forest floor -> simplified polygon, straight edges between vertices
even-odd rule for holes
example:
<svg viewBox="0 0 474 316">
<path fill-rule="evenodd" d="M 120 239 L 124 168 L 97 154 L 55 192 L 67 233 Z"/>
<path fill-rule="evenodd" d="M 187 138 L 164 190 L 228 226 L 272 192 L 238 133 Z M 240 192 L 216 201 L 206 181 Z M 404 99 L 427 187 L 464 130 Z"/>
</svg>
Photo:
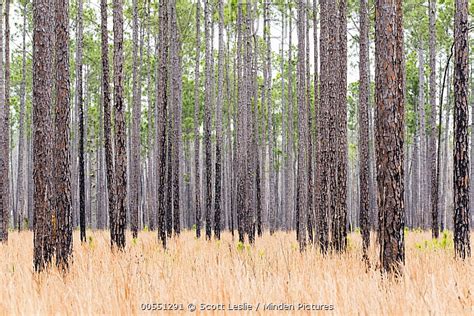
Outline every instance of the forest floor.
<svg viewBox="0 0 474 316">
<path fill-rule="evenodd" d="M 88 231 L 88 242 L 81 246 L 77 230 L 74 234 L 74 262 L 68 275 L 64 276 L 55 268 L 39 275 L 33 273 L 32 256 L 32 232 L 10 232 L 8 245 L 0 245 L 0 314 L 140 314 L 156 313 L 157 308 L 182 308 L 181 312 L 166 312 L 170 314 L 184 313 L 191 314 L 188 309 L 214 308 L 229 314 L 240 315 L 238 308 L 248 311 L 258 309 L 258 313 L 276 313 L 268 308 L 294 308 L 293 314 L 299 314 L 305 309 L 330 309 L 329 313 L 346 314 L 398 315 L 403 314 L 474 314 L 474 260 L 456 261 L 453 255 L 452 235 L 448 233 L 434 243 L 429 232 L 410 232 L 406 234 L 406 264 L 403 275 L 398 281 L 382 277 L 376 266 L 378 259 L 375 247 L 371 248 L 370 259 L 373 267 L 367 271 L 361 257 L 361 238 L 357 232 L 349 236 L 348 251 L 345 255 L 321 256 L 318 250 L 309 248 L 304 254 L 300 253 L 293 233 L 278 232 L 273 236 L 266 234 L 251 247 L 233 241 L 230 233 L 224 233 L 221 241 L 196 240 L 192 231 L 183 232 L 180 237 L 169 241 L 169 248 L 165 253 L 157 241 L 157 233 L 141 231 L 137 240 L 127 236 L 127 246 L 125 252 L 111 253 L 109 245 L 109 233 L 105 231 Z M 306 307 L 298 304 L 314 304 Z M 216 304 L 206 306 L 200 304 Z"/>
</svg>

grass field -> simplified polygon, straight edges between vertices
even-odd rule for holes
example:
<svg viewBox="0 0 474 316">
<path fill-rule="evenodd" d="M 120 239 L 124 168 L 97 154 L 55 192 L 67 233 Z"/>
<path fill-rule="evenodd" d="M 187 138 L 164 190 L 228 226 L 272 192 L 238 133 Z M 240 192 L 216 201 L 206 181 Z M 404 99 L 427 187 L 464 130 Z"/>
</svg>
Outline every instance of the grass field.
<svg viewBox="0 0 474 316">
<path fill-rule="evenodd" d="M 158 243 L 156 233 L 142 232 L 134 242 L 128 234 L 126 252 L 113 254 L 109 249 L 109 232 L 89 231 L 88 244 L 80 245 L 78 231 L 74 236 L 74 262 L 68 275 L 63 276 L 54 268 L 39 275 L 32 272 L 32 232 L 10 232 L 8 245 L 0 245 L 0 314 L 150 314 L 158 311 L 143 311 L 142 308 L 184 308 L 181 312 L 166 312 L 191 314 L 188 310 L 194 303 L 198 313 L 202 304 L 224 304 L 206 307 L 224 310 L 228 314 L 240 315 L 242 311 L 230 311 L 231 306 L 252 314 L 258 306 L 258 313 L 277 313 L 267 308 L 293 307 L 296 315 L 306 309 L 333 309 L 324 313 L 339 314 L 462 314 L 474 314 L 474 259 L 461 262 L 453 259 L 452 238 L 448 233 L 440 242 L 432 243 L 429 232 L 409 232 L 406 237 L 406 264 L 402 278 L 398 281 L 383 278 L 375 266 L 378 260 L 375 248 L 371 249 L 372 268 L 367 272 L 361 257 L 360 234 L 350 234 L 348 252 L 343 255 L 330 255 L 323 258 L 315 248 L 300 254 L 293 233 L 278 233 L 273 236 L 265 235 L 252 247 L 241 245 L 232 240 L 230 233 L 224 233 L 221 241 L 196 240 L 193 232 L 189 231 L 170 241 L 168 250 L 164 252 Z M 297 304 L 315 304 L 312 306 L 302 306 Z"/>
</svg>

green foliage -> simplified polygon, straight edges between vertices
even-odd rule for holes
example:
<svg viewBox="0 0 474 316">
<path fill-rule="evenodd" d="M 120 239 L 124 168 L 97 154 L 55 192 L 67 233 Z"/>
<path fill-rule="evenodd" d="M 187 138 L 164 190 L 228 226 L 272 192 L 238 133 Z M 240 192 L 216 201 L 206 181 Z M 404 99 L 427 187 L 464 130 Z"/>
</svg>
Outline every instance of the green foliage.
<svg viewBox="0 0 474 316">
<path fill-rule="evenodd" d="M 444 230 L 441 235 L 441 238 L 437 239 L 425 240 L 422 242 L 414 244 L 416 248 L 422 250 L 430 250 L 434 251 L 441 250 L 449 250 L 454 249 L 454 244 L 453 237 L 451 232 Z"/>
<path fill-rule="evenodd" d="M 88 237 L 88 244 L 90 249 L 95 249 L 96 245 L 95 246 L 95 242 L 92 236 L 90 234 Z"/>
</svg>

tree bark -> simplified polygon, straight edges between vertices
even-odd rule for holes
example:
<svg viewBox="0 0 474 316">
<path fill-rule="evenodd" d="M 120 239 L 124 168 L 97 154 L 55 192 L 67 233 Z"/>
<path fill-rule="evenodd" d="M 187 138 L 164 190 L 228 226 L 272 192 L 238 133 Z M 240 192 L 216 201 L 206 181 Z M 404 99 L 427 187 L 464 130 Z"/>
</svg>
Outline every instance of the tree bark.
<svg viewBox="0 0 474 316">
<path fill-rule="evenodd" d="M 48 179 L 51 179 L 52 172 L 51 167 L 51 152 L 49 139 L 52 135 L 51 126 L 52 77 L 53 33 L 53 24 L 54 20 L 52 0 L 33 0 L 33 23 L 34 27 L 33 42 L 33 155 L 33 171 L 34 191 L 33 196 L 34 206 L 34 267 L 36 272 L 42 272 L 51 262 L 53 251 L 53 244 L 51 238 L 51 223 L 52 219 L 51 204 L 51 187 Z M 4 98 L 4 71 L 0 68 L 0 98 Z M 2 41 L 2 30 L 0 26 L 0 44 Z M 2 51 L 0 46 L 0 60 L 3 60 Z M 0 13 L 2 8 L 0 3 Z"/>
<path fill-rule="evenodd" d="M 56 264 L 63 269 L 68 269 L 69 258 L 72 254 L 72 234 L 71 211 L 70 157 L 69 145 L 70 97 L 69 50 L 68 52 L 69 32 L 68 26 L 69 20 L 69 12 L 68 8 L 69 4 L 67 0 L 56 0 L 55 7 L 55 30 L 56 38 L 55 42 L 56 48 L 55 62 L 56 76 L 55 86 L 56 92 L 55 117 L 55 152 L 53 156 L 55 159 L 55 204 L 57 229 L 56 230 L 57 237 L 56 244 Z"/>
<path fill-rule="evenodd" d="M 194 196 L 195 211 L 196 231 L 196 237 L 200 239 L 201 231 L 201 184 L 200 155 L 200 130 L 199 132 L 200 124 L 200 92 L 199 94 L 200 86 L 200 61 L 201 39 L 200 30 L 201 26 L 200 19 L 200 0 L 196 0 L 196 50 L 194 80 L 194 156 Z"/>
<path fill-rule="evenodd" d="M 361 230 L 363 250 L 363 258 L 368 263 L 368 250 L 370 243 L 369 211 L 370 207 L 369 194 L 369 125 L 369 115 L 368 111 L 369 95 L 368 59 L 369 59 L 368 41 L 369 29 L 368 6 L 367 0 L 360 0 L 360 21 L 359 54 L 359 115 L 359 184 L 360 191 L 359 210 L 359 221 Z"/>
<path fill-rule="evenodd" d="M 166 169 L 166 138 L 167 106 L 168 102 L 167 85 L 168 70 L 167 66 L 169 41 L 168 36 L 168 0 L 160 0 L 159 5 L 159 27 L 158 42 L 162 44 L 158 46 L 158 78 L 156 81 L 156 138 L 157 172 L 158 218 L 157 222 L 158 226 L 158 235 L 164 248 L 166 248 L 165 205 L 164 197 Z"/>
<path fill-rule="evenodd" d="M 468 60 L 468 0 L 455 0 L 455 6 L 454 39 L 454 98 L 455 102 L 454 121 L 454 176 L 453 180 L 454 184 L 454 247 L 456 257 L 463 259 L 470 257 L 471 251 L 470 245 L 469 216 L 469 167 L 468 144 Z"/>
<path fill-rule="evenodd" d="M 123 0 L 113 0 L 113 18 L 114 50 L 113 59 L 114 65 L 114 97 L 115 119 L 115 179 L 115 200 L 116 204 L 115 213 L 115 226 L 113 239 L 113 243 L 120 249 L 125 248 L 125 227 L 126 229 L 127 174 L 126 141 L 125 108 L 123 91 L 124 87 L 124 73 L 123 66 L 124 62 L 123 43 Z"/>
<path fill-rule="evenodd" d="M 436 161 L 437 157 L 436 142 L 438 128 L 436 122 L 437 111 L 436 104 L 436 96 L 437 92 L 436 79 L 436 0 L 429 0 L 429 63 L 430 67 L 429 88 L 429 95 L 431 112 L 430 115 L 430 137 L 429 141 L 430 143 L 429 147 L 431 151 L 430 163 L 431 177 L 431 199 L 432 227 L 432 238 L 438 238 L 439 234 L 438 194 L 437 169 Z"/>
<path fill-rule="evenodd" d="M 133 61 L 132 68 L 132 91 L 133 95 L 132 99 L 133 107 L 133 112 L 131 152 L 132 159 L 130 167 L 131 169 L 130 202 L 131 223 L 132 237 L 136 239 L 138 235 L 139 207 L 140 197 L 139 193 L 140 181 L 140 169 L 141 165 L 140 160 L 140 135 L 141 103 L 139 91 L 140 87 L 140 75 L 138 55 L 139 45 L 138 32 L 139 34 L 138 15 L 138 5 L 137 0 L 133 0 L 132 6 L 133 8 L 133 27 L 132 43 L 133 47 L 132 56 Z"/>
<path fill-rule="evenodd" d="M 380 255 L 381 267 L 385 272 L 399 272 L 405 258 L 404 245 L 404 222 L 405 210 L 403 201 L 404 197 L 404 168 L 403 164 L 404 156 L 404 77 L 403 40 L 402 1 L 398 0 L 393 2 L 384 0 L 376 0 L 376 15 L 375 19 L 376 25 L 376 96 L 376 150 L 378 194 Z"/>
<path fill-rule="evenodd" d="M 16 204 L 18 211 L 18 230 L 20 231 L 23 223 L 27 204 L 27 199 L 24 195 L 25 189 L 24 160 L 25 150 L 25 123 L 26 83 L 26 43 L 27 3 L 25 2 L 23 6 L 22 16 L 23 14 L 22 39 L 22 76 L 20 88 L 20 113 L 18 149 L 18 161 L 17 184 Z"/>
<path fill-rule="evenodd" d="M 209 0 L 205 0 L 205 81 L 205 95 L 204 118 L 204 132 L 205 154 L 205 161 L 204 176 L 206 185 L 205 192 L 205 196 L 206 202 L 205 207 L 206 239 L 211 239 L 211 222 L 212 200 L 212 160 L 211 135 L 211 105 L 212 101 L 211 86 L 212 85 L 211 78 L 211 74 L 212 70 L 211 65 L 211 53 L 210 44 L 212 40 L 210 36 L 210 28 L 212 27 L 211 10 Z"/>
<path fill-rule="evenodd" d="M 298 45 L 297 78 L 297 91 L 298 113 L 298 157 L 297 190 L 297 200 L 296 204 L 298 216 L 298 239 L 300 251 L 304 251 L 306 246 L 306 233 L 308 197 L 308 192 L 307 188 L 308 180 L 308 115 L 308 109 L 305 94 L 305 82 L 306 84 L 305 67 L 305 17 L 306 19 L 304 0 L 298 0 L 298 18 L 297 23 Z"/>
<path fill-rule="evenodd" d="M 223 71 L 224 55 L 224 40 L 223 35 L 224 27 L 223 4 L 223 0 L 218 1 L 219 28 L 218 41 L 218 79 L 217 83 L 218 85 L 216 109 L 216 155 L 215 168 L 216 172 L 215 187 L 214 231 L 216 239 L 220 239 L 221 229 L 222 188 L 222 182 L 223 176 L 221 163 L 222 159 L 222 118 L 223 96 L 223 91 L 224 75 Z"/>
</svg>

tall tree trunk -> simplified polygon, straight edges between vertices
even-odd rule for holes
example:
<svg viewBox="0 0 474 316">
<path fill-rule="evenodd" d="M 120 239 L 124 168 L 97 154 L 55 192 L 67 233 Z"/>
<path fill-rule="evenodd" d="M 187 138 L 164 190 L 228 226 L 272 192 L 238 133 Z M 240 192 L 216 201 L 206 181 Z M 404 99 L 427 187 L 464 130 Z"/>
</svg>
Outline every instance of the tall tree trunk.
<svg viewBox="0 0 474 316">
<path fill-rule="evenodd" d="M 338 71 L 340 67 L 340 47 L 339 18 L 337 4 L 337 0 L 329 0 L 327 3 L 327 11 L 329 35 L 329 48 L 327 52 L 329 59 L 329 67 L 331 70 L 328 77 L 329 81 L 327 111 L 327 138 L 329 143 L 327 147 L 328 153 L 328 170 L 327 175 L 331 174 L 328 180 L 329 184 L 329 208 L 331 224 L 331 247 L 338 251 L 340 247 L 339 224 L 340 226 L 339 201 L 339 196 L 338 187 L 340 171 L 338 164 L 339 156 L 338 144 L 335 143 L 340 141 L 339 136 L 338 120 L 340 95 L 338 90 L 341 89 L 340 81 L 340 71 Z"/>
<path fill-rule="evenodd" d="M 50 200 L 51 196 L 51 187 L 49 181 L 52 173 L 50 160 L 51 154 L 49 138 L 52 136 L 51 129 L 52 74 L 53 36 L 53 24 L 54 20 L 52 0 L 33 0 L 33 22 L 34 28 L 33 45 L 33 141 L 34 145 L 33 154 L 34 206 L 34 267 L 37 272 L 44 270 L 50 263 L 53 255 L 53 244 L 51 238 L 51 221 L 52 217 Z M 4 98 L 4 77 L 3 69 L 0 69 L 0 98 Z M 3 60 L 2 51 L 0 46 L 0 60 Z M 2 35 L 0 35 L 0 43 L 2 43 Z M 0 34 L 3 34 L 1 27 Z M 0 13 L 2 8 L 0 3 Z"/>
<path fill-rule="evenodd" d="M 245 131 L 246 127 L 245 120 L 245 108 L 244 104 L 245 100 L 244 95 L 245 95 L 242 54 L 244 55 L 243 51 L 242 18 L 242 0 L 238 0 L 237 27 L 237 59 L 236 64 L 238 93 L 236 106 L 237 118 L 236 142 L 235 146 L 236 150 L 235 158 L 236 190 L 236 199 L 237 221 L 239 240 L 239 242 L 243 243 L 245 238 L 244 216 L 246 212 L 246 158 L 246 146 Z"/>
<path fill-rule="evenodd" d="M 115 193 L 116 206 L 115 211 L 115 227 L 114 231 L 113 242 L 119 249 L 123 249 L 125 245 L 126 212 L 127 180 L 126 140 L 125 111 L 124 97 L 123 93 L 124 85 L 123 81 L 124 77 L 124 73 L 123 66 L 124 62 L 123 43 L 123 0 L 113 0 L 113 22 L 114 44 L 114 90 L 115 124 Z"/>
<path fill-rule="evenodd" d="M 398 0 L 393 2 L 384 0 L 376 0 L 376 41 L 375 45 L 376 49 L 376 142 L 377 178 L 378 187 L 379 233 L 381 269 L 388 272 L 400 272 L 399 268 L 404 262 L 405 257 L 404 246 L 404 220 L 405 212 L 403 200 L 404 196 L 404 168 L 403 164 L 404 148 L 404 75 L 403 42 L 402 1 Z"/>
<path fill-rule="evenodd" d="M 430 116 L 430 131 L 429 146 L 431 153 L 430 161 L 431 179 L 431 191 L 432 237 L 437 239 L 439 235 L 438 193 L 437 170 L 437 163 L 436 165 L 437 155 L 436 144 L 438 128 L 436 122 L 437 111 L 436 104 L 436 96 L 437 92 L 436 79 L 436 0 L 429 0 L 429 63 L 430 67 L 429 88 L 429 99 L 431 111 Z"/>
<path fill-rule="evenodd" d="M 314 215 L 313 221 L 315 228 L 315 232 L 317 232 L 319 228 L 319 208 L 321 184 L 321 163 L 320 158 L 321 152 L 320 148 L 321 144 L 320 133 L 320 114 L 319 89 L 319 69 L 318 36 L 318 0 L 313 0 L 313 8 L 312 12 L 313 16 L 313 36 L 314 58 L 314 132 L 314 150 L 315 156 L 312 163 L 315 167 L 314 176 L 314 182 L 313 201 Z M 314 237 L 315 241 L 316 237 Z M 309 40 L 308 45 L 309 47 Z"/>
<path fill-rule="evenodd" d="M 180 197 L 181 189 L 181 183 L 182 155 L 182 146 L 181 107 L 181 86 L 182 76 L 181 78 L 180 36 L 177 21 L 176 4 L 176 0 L 172 0 L 171 3 L 171 55 L 171 78 L 172 100 L 173 107 L 172 110 L 174 119 L 173 124 L 173 146 L 172 150 L 173 164 L 173 229 L 176 235 L 180 235 L 180 213 L 181 209 L 180 205 L 181 201 Z"/>
<path fill-rule="evenodd" d="M 338 137 L 337 158 L 337 205 L 337 225 L 335 225 L 337 233 L 336 246 L 336 251 L 345 251 L 347 244 L 347 171 L 348 167 L 347 156 L 347 0 L 340 0 L 338 4 L 339 36 L 339 52 L 338 56 L 339 60 L 339 76 L 338 81 L 340 85 L 338 93 L 338 102 L 337 111 L 338 115 L 337 124 Z"/>
<path fill-rule="evenodd" d="M 200 124 L 200 84 L 200 61 L 201 39 L 200 30 L 201 26 L 200 19 L 200 0 L 196 0 L 196 50 L 194 80 L 194 156 L 195 154 L 194 161 L 194 200 L 195 210 L 196 232 L 196 237 L 200 239 L 201 231 L 201 185 L 200 154 L 200 130 L 199 132 Z"/>
<path fill-rule="evenodd" d="M 438 134 L 438 128 L 436 124 L 436 55 L 436 0 L 429 0 L 429 20 L 430 46 L 429 50 L 430 58 L 430 105 L 431 109 L 430 120 L 430 143 L 429 147 L 431 152 L 430 162 L 431 178 L 431 230 L 433 238 L 438 238 L 439 234 L 438 196 L 438 184 L 436 176 L 437 169 L 436 162 L 437 153 L 436 146 L 436 141 Z"/>
<path fill-rule="evenodd" d="M 454 44 L 454 96 L 455 100 L 454 123 L 454 139 L 455 143 L 454 154 L 454 244 L 456 258 L 457 257 L 464 259 L 471 256 L 469 222 L 469 167 L 468 144 L 468 35 L 468 0 L 455 0 Z"/>
<path fill-rule="evenodd" d="M 297 23 L 298 45 L 297 76 L 297 92 L 298 114 L 298 162 L 297 185 L 297 200 L 296 204 L 298 216 L 298 239 L 300 251 L 304 251 L 306 246 L 306 229 L 307 219 L 308 191 L 307 187 L 308 181 L 308 120 L 308 109 L 305 96 L 306 92 L 305 87 L 306 80 L 305 75 L 305 45 L 305 18 L 306 20 L 304 0 L 298 0 L 298 18 Z"/>
<path fill-rule="evenodd" d="M 9 186 L 10 180 L 10 132 L 11 134 L 10 127 L 10 27 L 9 23 L 10 5 L 10 0 L 5 0 L 5 43 L 4 41 L 5 49 L 5 107 L 4 118 L 5 130 L 4 135 L 5 139 L 4 148 L 5 162 L 4 169 L 4 180 L 6 184 L 4 188 L 4 206 L 7 211 L 7 216 L 10 214 L 10 190 Z M 18 219 L 17 216 L 17 210 L 14 206 L 13 211 L 13 219 L 14 227 L 16 227 Z M 8 231 L 6 231 L 5 240 L 8 240 Z M 6 220 L 7 226 L 9 222 L 9 218 L 7 217 Z"/>
<path fill-rule="evenodd" d="M 138 18 L 138 5 L 137 0 L 133 0 L 133 36 L 132 40 L 133 50 L 132 55 L 133 61 L 132 70 L 133 116 L 132 129 L 131 154 L 132 158 L 130 167 L 131 169 L 130 201 L 131 227 L 133 239 L 138 237 L 138 231 L 139 196 L 140 178 L 140 129 L 141 107 L 141 101 L 139 98 L 139 88 L 141 91 L 140 80 L 140 76 L 138 55 L 139 43 L 138 35 L 139 31 Z"/>
<path fill-rule="evenodd" d="M 331 58 L 329 39 L 329 29 L 328 22 L 329 18 L 328 5 L 328 0 L 320 0 L 320 7 L 321 12 L 320 17 L 320 72 L 321 70 L 319 102 L 320 110 L 319 128 L 320 150 L 319 160 L 320 176 L 320 190 L 318 210 L 319 216 L 319 241 L 320 249 L 323 254 L 327 252 L 329 245 L 329 216 L 328 212 L 329 200 L 329 167 L 328 163 L 329 159 L 329 153 L 328 148 L 329 144 L 328 137 L 329 136 L 328 127 L 329 94 L 330 85 L 329 78 L 331 70 L 329 64 L 329 60 Z"/>
<path fill-rule="evenodd" d="M 3 68 L 3 23 L 0 23 L 0 96 L 0 104 L 5 105 L 0 108 L 0 129 L 2 132 L 0 136 L 0 146 L 3 151 L 0 158 L 0 171 L 2 175 L 0 179 L 0 217 L 1 221 L 0 230 L 1 228 L 0 237 L 0 241 L 7 243 L 8 237 L 9 210 L 7 206 L 8 200 L 8 193 L 9 181 L 5 177 L 5 175 L 8 171 L 8 152 L 4 150 L 7 146 L 9 132 L 9 128 L 6 124 L 6 116 L 7 108 L 5 104 L 5 74 Z M 3 1 L 0 4 L 0 12 L 3 12 Z"/>
<path fill-rule="evenodd" d="M 69 135 L 70 108 L 69 55 L 68 47 L 69 37 L 69 31 L 68 27 L 69 17 L 69 4 L 67 0 L 55 0 L 55 30 L 56 38 L 55 42 L 56 48 L 55 62 L 56 76 L 55 86 L 56 90 L 55 119 L 55 151 L 54 155 L 55 160 L 54 164 L 55 176 L 55 205 L 57 223 L 56 260 L 56 264 L 63 269 L 67 269 L 69 258 L 72 254 L 72 238 L 71 205 L 70 166 Z"/>
<path fill-rule="evenodd" d="M 427 171 L 426 146 L 426 128 L 425 107 L 424 84 L 424 51 L 420 44 L 418 48 L 418 74 L 419 78 L 418 85 L 419 90 L 418 95 L 419 124 L 419 130 L 420 162 L 419 166 L 420 186 L 420 202 L 419 207 L 421 224 L 420 226 L 424 229 L 426 226 L 426 206 L 428 205 L 427 196 Z"/>
<path fill-rule="evenodd" d="M 216 152 L 215 171 L 216 169 L 215 190 L 214 229 L 216 238 L 220 240 L 221 226 L 222 193 L 222 183 L 223 175 L 221 163 L 222 157 L 222 118 L 223 96 L 223 92 L 224 74 L 223 70 L 224 56 L 224 41 L 223 36 L 224 28 L 223 5 L 223 0 L 218 1 L 219 28 L 218 47 L 218 79 L 217 83 L 218 85 L 216 109 Z"/>
<path fill-rule="evenodd" d="M 272 98 L 271 49 L 271 42 L 270 44 L 271 36 L 270 31 L 271 27 L 270 16 L 270 2 L 266 1 L 264 5 L 264 29 L 266 46 L 265 67 L 266 77 L 264 74 L 265 104 L 267 111 L 267 116 L 268 120 L 267 127 L 268 132 L 267 136 L 269 167 L 269 211 L 270 233 L 273 234 L 276 228 L 276 217 L 278 205 L 278 189 L 276 181 L 277 176 L 274 148 L 275 131 L 274 124 L 274 118 Z"/>
<path fill-rule="evenodd" d="M 77 85 L 76 89 L 77 93 L 77 98 L 79 113 L 79 191 L 79 206 L 80 228 L 80 234 L 81 242 L 86 242 L 86 225 L 85 202 L 85 171 L 84 148 L 84 120 L 83 97 L 83 79 L 82 60 L 83 38 L 83 0 L 78 0 L 77 3 L 78 8 L 77 17 L 77 32 L 76 36 L 77 46 L 76 56 L 77 66 L 76 75 Z"/>
<path fill-rule="evenodd" d="M 205 153 L 205 161 L 204 176 L 206 185 L 205 192 L 206 201 L 205 210 L 206 234 L 207 239 L 211 239 L 211 220 L 212 198 L 212 159 L 211 136 L 211 104 L 212 100 L 211 87 L 212 84 L 211 79 L 211 72 L 213 71 L 211 67 L 211 54 L 210 43 L 212 40 L 210 34 L 210 28 L 212 27 L 211 10 L 209 0 L 205 0 L 205 76 L 205 95 L 204 118 L 204 131 Z"/>
<path fill-rule="evenodd" d="M 369 94 L 368 59 L 369 59 L 368 42 L 369 25 L 368 12 L 368 0 L 360 0 L 360 26 L 359 49 L 359 112 L 359 173 L 359 186 L 360 190 L 359 211 L 359 221 L 362 235 L 363 247 L 363 256 L 365 261 L 368 262 L 368 250 L 370 243 L 370 237 L 369 214 L 370 207 L 369 194 L 369 132 L 369 116 L 368 112 Z"/>
<path fill-rule="evenodd" d="M 20 107 L 18 151 L 18 160 L 17 183 L 16 205 L 18 210 L 18 230 L 21 230 L 21 226 L 24 220 L 25 212 L 27 205 L 27 199 L 24 195 L 25 189 L 24 162 L 25 148 L 25 121 L 26 85 L 26 45 L 27 1 L 23 5 L 22 46 L 22 76 L 20 88 Z"/>
<path fill-rule="evenodd" d="M 305 7 L 305 42 L 306 40 L 305 49 L 305 69 L 306 67 L 305 75 L 306 79 L 305 86 L 305 95 L 307 110 L 308 132 L 308 150 L 307 148 L 308 156 L 307 160 L 308 172 L 308 192 L 307 221 L 308 241 L 312 244 L 314 241 L 314 236 L 313 232 L 314 226 L 314 176 L 313 161 L 314 157 L 313 118 L 311 103 L 311 82 L 310 59 L 310 47 L 309 31 L 310 1 L 306 0 Z"/>
<path fill-rule="evenodd" d="M 107 189 L 108 195 L 109 225 L 111 236 L 111 245 L 114 245 L 115 231 L 115 213 L 116 207 L 114 197 L 115 193 L 115 189 L 114 185 L 115 181 L 113 151 L 112 128 L 111 118 L 109 76 L 108 42 L 107 21 L 107 0 L 101 0 L 101 43 L 102 77 L 103 110 L 104 114 L 103 120 L 104 122 L 105 153 L 106 175 Z"/>
<path fill-rule="evenodd" d="M 165 197 L 166 155 L 166 137 L 167 107 L 168 103 L 167 84 L 168 70 L 167 66 L 169 41 L 168 36 L 168 0 L 160 0 L 159 5 L 159 28 L 158 41 L 162 44 L 158 46 L 158 78 L 156 81 L 156 117 L 155 121 L 156 125 L 156 131 L 157 179 L 158 189 L 157 187 L 158 203 L 158 235 L 164 248 L 166 248 L 165 205 L 164 197 Z"/>
</svg>

